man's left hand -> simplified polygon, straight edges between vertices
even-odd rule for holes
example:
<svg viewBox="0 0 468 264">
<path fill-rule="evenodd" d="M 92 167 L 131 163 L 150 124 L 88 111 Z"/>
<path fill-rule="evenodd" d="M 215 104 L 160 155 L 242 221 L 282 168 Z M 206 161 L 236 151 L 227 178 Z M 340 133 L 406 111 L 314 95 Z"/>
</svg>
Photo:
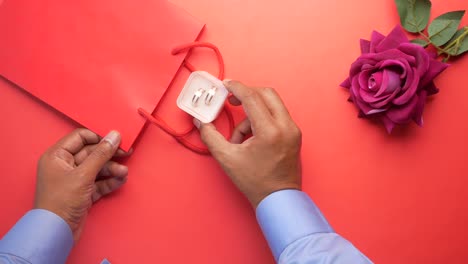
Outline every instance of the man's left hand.
<svg viewBox="0 0 468 264">
<path fill-rule="evenodd" d="M 112 131 L 102 139 L 94 133 L 86 129 L 78 129 L 63 138 L 57 143 L 46 151 L 41 157 L 38 164 L 36 190 L 34 208 L 43 209 L 53 212 L 66 221 L 72 230 L 75 241 L 79 239 L 88 211 L 93 204 L 103 196 L 115 191 L 127 181 L 128 167 L 111 160 L 113 157 L 128 155 L 118 148 L 121 140 L 120 133 Z"/>
</svg>

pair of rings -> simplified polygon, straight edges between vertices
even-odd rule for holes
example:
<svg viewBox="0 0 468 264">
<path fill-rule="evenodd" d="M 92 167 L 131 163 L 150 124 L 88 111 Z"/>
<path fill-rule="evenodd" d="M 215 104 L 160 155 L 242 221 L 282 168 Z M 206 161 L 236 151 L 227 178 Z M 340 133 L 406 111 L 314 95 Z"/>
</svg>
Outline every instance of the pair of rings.
<svg viewBox="0 0 468 264">
<path fill-rule="evenodd" d="M 216 93 L 218 87 L 212 86 L 210 90 L 209 89 L 205 97 L 205 105 L 210 105 Z M 192 104 L 195 108 L 197 105 L 199 100 L 203 95 L 206 91 L 205 89 L 201 88 L 199 88 L 194 94 L 192 98 Z"/>
</svg>

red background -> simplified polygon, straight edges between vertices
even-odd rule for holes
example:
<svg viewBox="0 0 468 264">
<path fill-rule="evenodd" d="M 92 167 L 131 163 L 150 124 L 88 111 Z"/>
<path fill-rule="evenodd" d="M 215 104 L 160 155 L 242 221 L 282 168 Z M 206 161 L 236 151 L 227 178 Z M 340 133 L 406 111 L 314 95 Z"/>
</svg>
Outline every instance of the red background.
<svg viewBox="0 0 468 264">
<path fill-rule="evenodd" d="M 224 55 L 228 78 L 241 80 L 247 84 L 276 87 L 303 131 L 304 190 L 314 199 L 336 231 L 351 241 L 365 254 L 377 263 L 465 263 L 468 258 L 466 247 L 468 240 L 467 185 L 468 109 L 468 57 L 460 58 L 436 80 L 440 93 L 428 101 L 424 115 L 425 125 L 422 129 L 413 124 L 387 135 L 383 126 L 357 118 L 357 109 L 347 101 L 347 92 L 337 86 L 346 77 L 350 65 L 359 54 L 359 38 L 368 38 L 373 28 L 386 34 L 399 22 L 393 0 L 320 1 L 300 0 L 291 1 L 251 0 L 174 0 L 208 25 L 201 39 L 217 44 Z M 106 257 L 114 264 L 125 263 L 274 263 L 271 254 L 256 222 L 253 211 L 212 159 L 189 152 L 156 127 L 148 126 L 137 141 L 134 154 L 126 163 L 130 169 L 129 181 L 119 192 L 100 201 L 91 210 L 83 236 L 69 258 L 69 263 L 98 263 Z M 31 207 L 34 193 L 36 162 L 42 152 L 59 138 L 77 126 L 65 117 L 20 90 L 0 82 L 0 122 L 2 126 L 0 140 L 1 204 L 0 234 L 4 234 Z M 158 109 L 158 114 L 181 129 L 189 124 L 189 119 L 175 108 L 175 99 L 187 74 L 182 74 Z M 215 60 L 210 51 L 197 50 L 189 60 L 199 68 L 216 73 Z M 468 9 L 468 2 L 457 0 L 433 1 L 432 18 L 449 10 Z M 462 23 L 468 24 L 468 16 Z"/>
</svg>

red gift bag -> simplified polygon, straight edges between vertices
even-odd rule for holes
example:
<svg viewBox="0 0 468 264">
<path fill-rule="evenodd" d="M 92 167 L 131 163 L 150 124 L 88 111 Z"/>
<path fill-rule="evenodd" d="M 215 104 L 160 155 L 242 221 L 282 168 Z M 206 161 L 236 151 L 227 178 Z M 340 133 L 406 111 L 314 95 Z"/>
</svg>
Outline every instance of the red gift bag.
<svg viewBox="0 0 468 264">
<path fill-rule="evenodd" d="M 153 111 L 183 63 L 190 48 L 194 46 L 207 46 L 215 49 L 222 65 L 222 61 L 218 50 L 209 44 L 201 43 L 179 46 L 183 43 L 190 43 L 196 40 L 203 29 L 204 25 L 189 14 L 166 0 L 86 0 L 74 1 L 52 0 L 4 0 L 0 7 L 0 75 L 17 85 L 69 117 L 98 134 L 103 135 L 114 128 L 122 133 L 122 148 L 128 151 L 142 129 L 147 119 L 160 126 L 185 145 L 201 153 L 206 153 L 206 150 L 197 148 L 182 138 L 191 131 L 178 133 L 170 129 L 160 120 L 151 116 L 148 111 Z"/>
</svg>

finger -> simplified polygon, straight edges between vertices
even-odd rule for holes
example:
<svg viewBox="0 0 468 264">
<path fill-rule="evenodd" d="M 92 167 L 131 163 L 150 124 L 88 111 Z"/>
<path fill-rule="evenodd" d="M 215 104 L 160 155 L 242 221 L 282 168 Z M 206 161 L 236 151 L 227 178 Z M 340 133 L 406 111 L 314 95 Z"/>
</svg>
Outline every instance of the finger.
<svg viewBox="0 0 468 264">
<path fill-rule="evenodd" d="M 239 144 L 243 142 L 246 136 L 250 135 L 252 132 L 251 124 L 249 119 L 245 118 L 241 123 L 237 125 L 233 132 L 231 137 L 230 142 L 234 144 Z"/>
<path fill-rule="evenodd" d="M 241 105 L 241 101 L 238 99 L 233 95 L 232 95 L 228 97 L 229 103 L 232 105 L 237 106 Z"/>
<path fill-rule="evenodd" d="M 98 145 L 96 144 L 92 145 L 88 145 L 81 149 L 78 153 L 74 155 L 75 163 L 76 165 L 80 165 L 94 150 Z M 114 154 L 113 158 L 127 157 L 131 155 L 133 153 L 133 149 L 131 149 L 127 152 L 123 151 L 122 149 L 118 149 L 116 153 Z"/>
<path fill-rule="evenodd" d="M 60 148 L 65 150 L 73 155 L 77 153 L 85 146 L 90 144 L 94 144 L 98 143 L 100 139 L 98 135 L 91 131 L 90 130 L 81 128 L 82 129 L 77 129 L 72 132 L 57 142 L 54 146 L 54 148 Z"/>
<path fill-rule="evenodd" d="M 117 150 L 119 146 L 121 139 L 120 134 L 116 131 L 112 131 L 107 135 L 103 139 L 97 146 L 85 159 L 78 167 L 85 171 L 85 175 L 89 176 L 90 180 L 94 181 L 96 176 L 99 172 L 109 160 L 113 157 Z"/>
<path fill-rule="evenodd" d="M 212 155 L 216 157 L 216 156 L 230 148 L 230 144 L 219 131 L 218 132 L 216 128 L 212 123 L 205 124 L 201 123 L 198 119 L 194 119 L 194 125 L 198 128 L 203 142 L 208 148 Z"/>
<path fill-rule="evenodd" d="M 112 177 L 123 178 L 127 176 L 128 174 L 128 167 L 117 162 L 113 161 L 108 161 L 101 170 L 98 175 L 98 177 Z"/>
<path fill-rule="evenodd" d="M 95 202 L 97 201 L 102 197 L 109 194 L 118 189 L 124 184 L 126 183 L 127 179 L 127 177 L 123 178 L 110 178 L 105 180 L 97 181 L 95 184 L 95 190 L 92 196 L 92 201 Z"/>
<path fill-rule="evenodd" d="M 228 80 L 224 82 L 225 87 L 241 102 L 245 112 L 251 123 L 254 128 L 264 128 L 271 124 L 273 120 L 271 114 L 262 98 L 255 89 L 247 87 L 240 82 Z"/>
<path fill-rule="evenodd" d="M 286 120 L 291 119 L 290 115 L 284 103 L 276 91 L 272 88 L 259 88 L 258 90 L 263 100 L 273 116 L 275 118 L 282 121 Z"/>
</svg>

